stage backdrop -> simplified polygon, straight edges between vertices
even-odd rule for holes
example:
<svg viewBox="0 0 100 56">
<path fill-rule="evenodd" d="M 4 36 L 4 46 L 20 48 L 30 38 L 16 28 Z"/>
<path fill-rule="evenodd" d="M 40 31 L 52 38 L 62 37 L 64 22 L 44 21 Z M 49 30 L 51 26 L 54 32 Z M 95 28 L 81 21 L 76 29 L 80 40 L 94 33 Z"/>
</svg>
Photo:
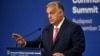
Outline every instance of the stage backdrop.
<svg viewBox="0 0 100 56">
<path fill-rule="evenodd" d="M 54 1 L 52 0 L 0 0 L 0 56 L 6 56 L 6 48 L 9 47 L 15 47 L 16 42 L 15 41 L 12 37 L 12 33 L 17 33 L 22 35 L 23 36 L 24 36 L 33 31 L 39 28 L 43 28 L 47 25 L 49 24 L 49 23 L 46 12 L 46 4 L 51 1 Z M 76 23 L 81 25 L 84 31 L 85 38 L 86 42 L 86 49 L 84 53 L 83 52 L 83 56 L 100 56 L 100 0 L 58 0 L 62 2 L 65 8 L 65 16 L 70 20 Z M 42 30 L 41 31 L 37 31 L 37 32 L 25 38 L 25 40 L 32 40 L 36 39 L 41 32 Z"/>
</svg>

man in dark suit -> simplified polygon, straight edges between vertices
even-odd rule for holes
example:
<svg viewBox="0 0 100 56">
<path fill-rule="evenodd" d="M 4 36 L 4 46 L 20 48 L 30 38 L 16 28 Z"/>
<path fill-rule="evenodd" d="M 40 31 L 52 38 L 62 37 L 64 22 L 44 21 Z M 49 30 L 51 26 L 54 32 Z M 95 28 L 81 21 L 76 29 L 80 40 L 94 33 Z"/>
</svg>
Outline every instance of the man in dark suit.
<svg viewBox="0 0 100 56">
<path fill-rule="evenodd" d="M 65 17 L 64 16 L 64 9 L 63 5 L 59 2 L 58 1 L 54 1 L 49 3 L 48 2 L 47 8 L 47 12 L 46 10 L 50 23 L 50 25 L 49 25 L 43 29 L 43 31 L 41 35 L 37 40 L 33 41 L 25 41 L 19 34 L 15 34 L 14 32 L 13 36 L 19 44 L 25 47 L 30 47 L 39 46 L 40 42 L 41 43 L 41 47 L 45 48 L 44 49 L 44 52 L 46 56 L 48 56 L 48 54 L 51 54 L 51 56 L 82 56 L 83 51 L 84 53 L 85 47 L 85 40 L 83 31 L 80 26 L 70 21 Z"/>
</svg>

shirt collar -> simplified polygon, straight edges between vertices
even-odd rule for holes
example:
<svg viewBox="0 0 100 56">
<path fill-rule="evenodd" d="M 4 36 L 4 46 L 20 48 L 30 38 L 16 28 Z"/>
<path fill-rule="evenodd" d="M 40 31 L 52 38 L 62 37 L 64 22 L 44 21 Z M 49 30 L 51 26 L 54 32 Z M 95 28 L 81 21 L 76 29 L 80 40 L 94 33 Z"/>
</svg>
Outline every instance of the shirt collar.
<svg viewBox="0 0 100 56">
<path fill-rule="evenodd" d="M 64 21 L 65 17 L 63 17 L 62 21 L 58 24 L 57 28 L 59 28 L 59 30 Z M 56 26 L 53 27 L 56 28 Z"/>
</svg>

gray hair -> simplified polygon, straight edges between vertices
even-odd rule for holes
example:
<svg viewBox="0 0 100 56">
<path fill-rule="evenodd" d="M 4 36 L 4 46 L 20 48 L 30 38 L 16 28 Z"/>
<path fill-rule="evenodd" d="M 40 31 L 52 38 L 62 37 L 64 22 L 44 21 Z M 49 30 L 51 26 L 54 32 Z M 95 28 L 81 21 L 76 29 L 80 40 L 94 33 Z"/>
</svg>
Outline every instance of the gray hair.
<svg viewBox="0 0 100 56">
<path fill-rule="evenodd" d="M 50 5 L 54 5 L 58 7 L 60 9 L 64 11 L 64 8 L 62 4 L 60 3 L 62 2 L 56 1 L 51 1 L 53 2 L 49 2 L 47 5 L 48 8 Z"/>
</svg>

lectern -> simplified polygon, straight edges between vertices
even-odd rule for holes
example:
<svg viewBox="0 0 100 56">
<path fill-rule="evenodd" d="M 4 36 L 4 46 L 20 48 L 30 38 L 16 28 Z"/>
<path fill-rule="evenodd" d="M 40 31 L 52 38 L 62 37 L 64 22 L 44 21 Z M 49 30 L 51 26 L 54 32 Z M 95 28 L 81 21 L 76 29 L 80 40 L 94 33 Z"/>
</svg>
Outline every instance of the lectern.
<svg viewBox="0 0 100 56">
<path fill-rule="evenodd" d="M 41 50 L 38 48 L 9 48 L 8 46 L 7 51 L 7 56 L 41 56 Z"/>
</svg>

